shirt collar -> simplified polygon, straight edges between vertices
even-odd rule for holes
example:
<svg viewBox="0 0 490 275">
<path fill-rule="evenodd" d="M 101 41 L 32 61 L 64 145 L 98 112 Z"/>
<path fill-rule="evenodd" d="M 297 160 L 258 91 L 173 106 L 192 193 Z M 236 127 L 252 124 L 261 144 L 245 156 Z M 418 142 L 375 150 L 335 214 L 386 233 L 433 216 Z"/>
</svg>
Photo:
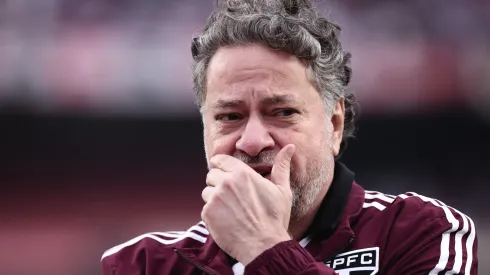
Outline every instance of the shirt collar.
<svg viewBox="0 0 490 275">
<path fill-rule="evenodd" d="M 329 237 L 332 235 L 340 221 L 342 214 L 346 207 L 351 189 L 356 175 L 346 167 L 343 163 L 336 161 L 334 171 L 334 177 L 327 193 L 321 204 L 313 222 L 306 235 L 325 238 Z"/>
</svg>

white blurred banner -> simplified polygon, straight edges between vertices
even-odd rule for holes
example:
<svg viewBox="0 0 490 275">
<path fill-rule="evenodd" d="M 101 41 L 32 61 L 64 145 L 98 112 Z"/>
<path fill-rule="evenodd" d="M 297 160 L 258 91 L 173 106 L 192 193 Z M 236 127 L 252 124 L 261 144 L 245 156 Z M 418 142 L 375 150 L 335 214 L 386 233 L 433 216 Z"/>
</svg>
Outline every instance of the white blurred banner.
<svg viewBox="0 0 490 275">
<path fill-rule="evenodd" d="M 157 113 L 182 115 L 194 111 L 194 101 L 192 88 L 190 42 L 192 37 L 203 25 L 213 6 L 214 0 L 158 1 L 152 0 L 130 1 L 115 1 L 45 0 L 41 1 L 25 0 L 0 1 L 0 110 L 14 106 L 28 106 L 28 110 L 49 112 L 68 111 L 109 114 L 121 112 L 135 114 Z M 357 93 L 364 113 L 408 113 L 429 111 L 456 105 L 470 105 L 483 112 L 488 109 L 490 96 L 490 34 L 487 29 L 490 24 L 490 6 L 488 1 L 406 1 L 348 1 L 321 1 L 319 9 L 343 27 L 341 37 L 345 48 L 353 54 L 352 64 L 353 74 L 351 89 Z"/>
</svg>

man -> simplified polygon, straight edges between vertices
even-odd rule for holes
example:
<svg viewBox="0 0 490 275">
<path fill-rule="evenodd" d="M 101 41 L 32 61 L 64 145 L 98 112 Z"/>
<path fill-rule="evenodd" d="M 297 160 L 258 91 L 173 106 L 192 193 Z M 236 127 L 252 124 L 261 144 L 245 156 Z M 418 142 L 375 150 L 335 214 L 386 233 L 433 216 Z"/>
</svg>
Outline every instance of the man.
<svg viewBox="0 0 490 275">
<path fill-rule="evenodd" d="M 202 196 L 205 203 L 201 215 L 203 221 L 184 232 L 148 233 L 106 251 L 102 258 L 104 275 L 225 274 L 477 274 L 477 241 L 473 221 L 462 213 L 436 200 L 412 193 L 395 196 L 366 191 L 354 181 L 354 174 L 336 160 L 344 148 L 345 141 L 353 132 L 355 98 L 346 92 L 351 72 L 347 65 L 351 55 L 343 50 L 338 39 L 339 27 L 319 16 L 309 2 L 284 0 L 229 0 L 220 3 L 210 18 L 202 34 L 194 39 L 192 47 L 194 84 L 203 122 L 205 150 L 209 168 Z"/>
</svg>

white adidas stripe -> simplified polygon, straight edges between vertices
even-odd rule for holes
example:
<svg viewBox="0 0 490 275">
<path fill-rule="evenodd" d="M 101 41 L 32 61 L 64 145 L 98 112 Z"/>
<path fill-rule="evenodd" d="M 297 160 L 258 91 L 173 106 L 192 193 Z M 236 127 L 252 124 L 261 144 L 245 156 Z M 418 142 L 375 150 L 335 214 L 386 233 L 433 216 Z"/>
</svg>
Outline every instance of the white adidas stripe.
<svg viewBox="0 0 490 275">
<path fill-rule="evenodd" d="M 206 235 L 209 235 L 209 231 L 207 229 L 200 226 L 193 226 L 188 230 L 194 230 Z"/>
<path fill-rule="evenodd" d="M 454 235 L 454 243 L 455 257 L 453 267 L 445 273 L 446 275 L 455 274 L 459 274 L 463 266 L 463 261 L 464 251 L 467 255 L 464 270 L 464 274 L 470 274 L 473 258 L 473 248 L 476 232 L 473 220 L 458 210 L 447 205 L 438 200 L 427 197 L 410 191 L 409 193 L 396 196 L 403 199 L 406 199 L 412 197 L 416 197 L 422 200 L 422 201 L 431 203 L 435 206 L 440 208 L 444 211 L 446 219 L 453 226 L 442 234 L 440 248 L 440 257 L 438 262 L 432 271 L 429 273 L 430 275 L 437 274 L 441 271 L 447 268 L 450 254 L 450 249 L 451 239 Z M 365 195 L 365 199 L 378 199 L 385 202 L 392 203 L 396 197 L 390 195 L 386 195 L 379 192 L 371 191 L 366 191 Z M 363 208 L 374 207 L 381 211 L 383 211 L 387 207 L 378 202 L 375 201 L 371 202 L 364 202 Z M 459 230 L 460 225 L 460 221 L 454 216 L 452 211 L 453 211 L 460 216 L 463 222 L 463 227 Z M 469 233 L 468 237 L 464 246 L 462 242 L 464 236 Z"/>
<path fill-rule="evenodd" d="M 453 209 L 462 217 L 463 221 L 463 226 L 461 230 L 456 233 L 455 240 L 455 260 L 453 268 L 453 272 L 448 271 L 446 274 L 448 275 L 451 274 L 455 274 L 460 272 L 462 266 L 463 260 L 463 256 L 462 239 L 465 234 L 469 231 L 469 227 L 468 220 L 465 215 L 458 211 L 459 210 Z"/>
<path fill-rule="evenodd" d="M 433 199 L 420 195 L 414 193 L 410 193 L 413 197 L 417 197 L 426 202 L 431 202 L 434 206 L 442 208 L 449 223 L 452 224 L 452 227 L 442 234 L 440 249 L 440 257 L 438 262 L 434 268 L 429 274 L 430 275 L 437 274 L 441 271 L 445 269 L 449 259 L 450 253 L 450 247 L 449 249 L 450 243 L 451 233 L 455 232 L 459 226 L 459 222 L 454 216 L 448 207 L 440 204 Z M 405 199 L 410 196 L 404 195 L 399 196 Z"/>
<path fill-rule="evenodd" d="M 304 248 L 305 247 L 311 242 L 312 238 L 310 236 L 308 236 L 304 238 L 298 243 Z"/>
<path fill-rule="evenodd" d="M 378 202 L 370 202 L 368 203 L 364 202 L 363 204 L 363 208 L 374 207 L 380 210 L 381 211 L 382 211 L 387 207 L 383 205 Z"/>
<path fill-rule="evenodd" d="M 375 191 L 365 190 L 366 195 L 367 194 L 378 195 L 378 194 L 391 198 L 395 199 L 396 197 L 396 196 L 388 194 L 385 194 L 378 191 Z"/>
<path fill-rule="evenodd" d="M 185 231 L 165 231 L 165 233 L 174 234 L 181 235 L 185 233 Z"/>
<path fill-rule="evenodd" d="M 179 237 L 183 235 L 187 232 L 196 231 L 201 233 L 205 235 L 209 235 L 209 231 L 207 229 L 197 225 L 194 225 L 187 230 L 185 231 L 177 231 L 159 232 L 153 232 L 149 234 L 168 236 L 169 237 Z"/>
<path fill-rule="evenodd" d="M 445 269 L 448 263 L 450 252 L 450 243 L 451 233 L 455 232 L 459 227 L 459 221 L 454 216 L 451 211 L 452 210 L 462 217 L 463 221 L 463 228 L 454 234 L 455 242 L 455 258 L 453 267 L 444 274 L 458 274 L 462 266 L 464 251 L 463 253 L 462 240 L 463 236 L 471 231 L 466 243 L 466 249 L 467 255 L 465 270 L 465 274 L 470 274 L 470 271 L 472 263 L 472 251 L 475 234 L 474 222 L 467 216 L 462 213 L 458 210 L 433 199 L 412 192 L 408 194 L 421 199 L 426 202 L 429 202 L 438 207 L 442 208 L 446 216 L 446 219 L 452 224 L 452 228 L 443 233 L 440 248 L 441 254 L 438 263 L 428 275 L 436 274 Z M 470 221 L 471 229 L 468 224 L 468 220 Z"/>
<path fill-rule="evenodd" d="M 470 274 L 471 267 L 473 259 L 473 246 L 476 234 L 476 230 L 473 222 L 471 218 L 467 217 L 469 221 L 471 226 L 470 229 L 471 231 L 466 243 L 466 247 L 467 257 L 466 261 L 465 272 L 464 274 Z"/>
<path fill-rule="evenodd" d="M 392 203 L 395 199 L 381 193 L 374 194 L 370 193 L 366 193 L 365 195 L 365 199 L 379 199 L 389 203 Z"/>
<path fill-rule="evenodd" d="M 175 233 L 165 232 L 157 232 L 147 233 L 150 234 L 158 236 L 162 236 L 168 238 L 178 238 L 182 236 L 186 233 L 186 231 L 182 231 L 182 232 Z"/>
<path fill-rule="evenodd" d="M 377 199 L 392 204 L 396 197 L 391 195 L 387 195 L 376 191 L 365 191 L 365 199 Z M 364 202 L 363 204 L 363 208 L 367 208 L 372 207 L 376 208 L 381 211 L 382 211 L 387 208 L 386 207 L 386 206 L 376 201 L 371 201 L 373 202 Z"/>
<path fill-rule="evenodd" d="M 190 238 L 203 243 L 208 239 L 191 231 L 194 230 L 204 234 L 208 236 L 209 232 L 206 229 L 200 226 L 193 226 L 186 231 L 180 232 L 176 231 L 168 232 L 153 232 L 144 234 L 134 238 L 126 242 L 109 249 L 102 254 L 101 260 L 108 256 L 109 256 L 118 252 L 124 248 L 133 245 L 142 240 L 146 238 L 150 238 L 160 243 L 167 245 L 176 243 L 186 238 Z M 163 239 L 160 237 L 158 235 L 170 238 L 174 238 L 169 240 Z"/>
</svg>

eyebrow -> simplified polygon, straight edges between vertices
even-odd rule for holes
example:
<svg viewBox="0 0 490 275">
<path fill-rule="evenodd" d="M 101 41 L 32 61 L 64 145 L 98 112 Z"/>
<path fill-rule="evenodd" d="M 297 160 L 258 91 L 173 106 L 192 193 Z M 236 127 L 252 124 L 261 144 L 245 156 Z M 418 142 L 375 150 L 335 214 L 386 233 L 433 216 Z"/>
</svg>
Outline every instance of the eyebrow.
<svg viewBox="0 0 490 275">
<path fill-rule="evenodd" d="M 213 104 L 212 108 L 215 109 L 219 109 L 237 107 L 243 105 L 245 105 L 245 102 L 241 100 L 218 100 L 217 102 Z"/>
<path fill-rule="evenodd" d="M 267 97 L 260 100 L 260 104 L 268 105 L 279 104 L 289 104 L 295 101 L 295 97 L 290 95 L 274 95 L 276 96 Z M 230 108 L 237 107 L 245 105 L 245 102 L 242 100 L 218 100 L 217 102 L 213 104 L 212 108 L 215 109 Z"/>
<path fill-rule="evenodd" d="M 262 104 L 289 104 L 294 102 L 295 101 L 295 97 L 291 95 L 275 95 L 275 96 L 264 98 L 259 102 Z"/>
</svg>

